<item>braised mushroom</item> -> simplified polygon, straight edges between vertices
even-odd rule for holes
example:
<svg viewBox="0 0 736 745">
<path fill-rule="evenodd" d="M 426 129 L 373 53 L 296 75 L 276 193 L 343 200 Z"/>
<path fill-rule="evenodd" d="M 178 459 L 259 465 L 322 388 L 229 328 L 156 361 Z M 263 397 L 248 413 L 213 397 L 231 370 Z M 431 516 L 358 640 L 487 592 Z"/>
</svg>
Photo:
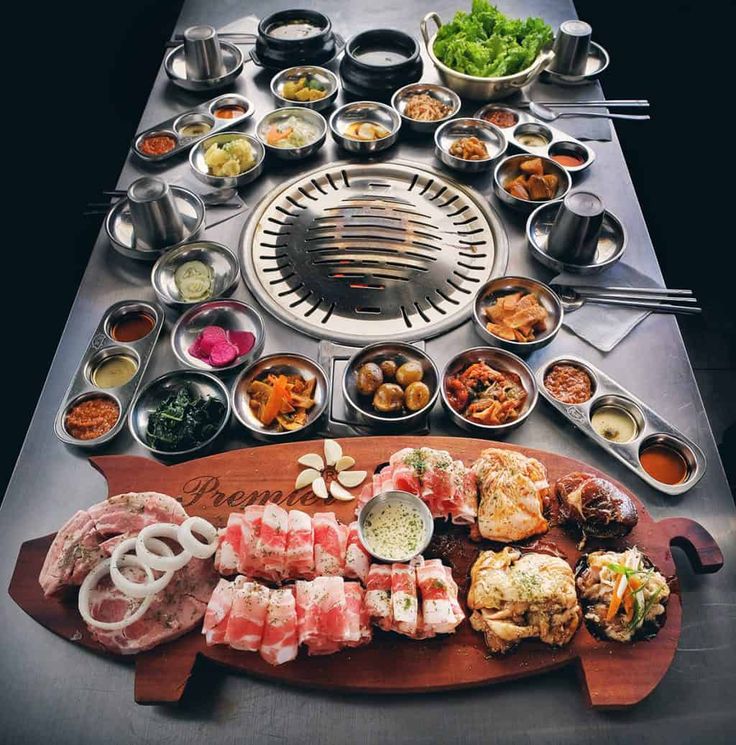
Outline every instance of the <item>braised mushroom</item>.
<svg viewBox="0 0 736 745">
<path fill-rule="evenodd" d="M 430 391 L 427 385 L 419 380 L 409 384 L 405 390 L 405 407 L 411 411 L 418 411 L 426 406 L 430 399 Z"/>
<path fill-rule="evenodd" d="M 396 372 L 396 380 L 399 385 L 405 387 L 414 382 L 421 381 L 424 373 L 421 363 L 417 361 L 408 361 L 401 365 Z"/>
<path fill-rule="evenodd" d="M 404 405 L 404 390 L 398 385 L 394 383 L 383 383 L 376 391 L 373 400 L 373 406 L 378 412 L 385 413 L 395 413 L 401 411 Z"/>
<path fill-rule="evenodd" d="M 396 374 L 398 366 L 394 360 L 385 360 L 380 363 L 380 367 L 385 379 L 389 380 L 394 378 Z"/>
<path fill-rule="evenodd" d="M 364 364 L 358 369 L 357 374 L 356 386 L 359 392 L 364 395 L 370 395 L 374 394 L 383 382 L 383 374 L 380 367 L 376 363 L 369 362 Z"/>
</svg>

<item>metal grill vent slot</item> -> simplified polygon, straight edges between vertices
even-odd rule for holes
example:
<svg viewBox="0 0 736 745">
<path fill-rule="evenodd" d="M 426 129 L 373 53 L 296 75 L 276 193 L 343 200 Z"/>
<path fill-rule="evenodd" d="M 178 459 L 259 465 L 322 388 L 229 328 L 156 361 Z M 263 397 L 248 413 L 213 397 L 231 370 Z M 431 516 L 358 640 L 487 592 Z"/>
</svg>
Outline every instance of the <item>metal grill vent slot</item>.
<svg viewBox="0 0 736 745">
<path fill-rule="evenodd" d="M 252 216 L 242 236 L 240 248 L 244 279 L 263 306 L 283 322 L 313 336 L 348 343 L 364 344 L 379 340 L 428 338 L 448 330 L 469 317 L 475 292 L 482 282 L 505 271 L 508 253 L 506 236 L 499 220 L 480 195 L 420 165 L 400 162 L 386 164 L 325 166 L 280 187 L 267 196 Z"/>
</svg>

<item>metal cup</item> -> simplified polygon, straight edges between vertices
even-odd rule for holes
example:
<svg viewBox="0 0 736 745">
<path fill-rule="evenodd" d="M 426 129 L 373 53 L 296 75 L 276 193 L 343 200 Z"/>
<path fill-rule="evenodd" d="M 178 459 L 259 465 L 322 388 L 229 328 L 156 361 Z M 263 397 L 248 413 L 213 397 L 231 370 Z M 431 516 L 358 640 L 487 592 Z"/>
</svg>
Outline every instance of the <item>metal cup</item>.
<svg viewBox="0 0 736 745">
<path fill-rule="evenodd" d="M 555 56 L 549 69 L 558 74 L 570 76 L 580 76 L 585 74 L 586 66 L 589 53 L 592 29 L 588 23 L 578 20 L 567 20 L 562 23 L 555 38 L 553 49 Z"/>
<path fill-rule="evenodd" d="M 136 240 L 155 250 L 161 250 L 172 246 L 182 241 L 184 237 L 184 226 L 182 218 L 168 184 L 162 180 L 151 177 L 143 177 L 130 184 L 127 193 L 130 215 Z"/>
<path fill-rule="evenodd" d="M 185 66 L 187 77 L 192 80 L 210 80 L 221 76 L 224 72 L 224 66 L 220 42 L 216 30 L 210 25 L 199 25 L 187 28 L 183 33 Z"/>
<path fill-rule="evenodd" d="M 592 263 L 595 258 L 605 213 L 603 201 L 595 194 L 583 191 L 576 191 L 568 194 L 562 202 L 554 222 L 550 229 L 547 242 L 547 254 L 564 262 L 582 265 Z"/>
</svg>

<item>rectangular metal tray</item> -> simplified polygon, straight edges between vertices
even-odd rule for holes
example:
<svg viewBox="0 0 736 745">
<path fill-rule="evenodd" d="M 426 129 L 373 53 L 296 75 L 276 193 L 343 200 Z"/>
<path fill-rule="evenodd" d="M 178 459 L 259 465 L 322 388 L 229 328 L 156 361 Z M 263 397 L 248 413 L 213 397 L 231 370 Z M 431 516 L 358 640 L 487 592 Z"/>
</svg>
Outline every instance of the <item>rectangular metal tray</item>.
<svg viewBox="0 0 736 745">
<path fill-rule="evenodd" d="M 533 116 L 527 111 L 518 109 L 498 103 L 489 103 L 478 109 L 474 115 L 477 118 L 483 118 L 483 114 L 495 110 L 508 111 L 518 118 L 516 123 L 509 127 L 499 127 L 500 131 L 504 134 L 509 144 L 517 149 L 530 154 L 550 157 L 558 147 L 564 149 L 567 143 L 569 152 L 563 152 L 558 154 L 578 154 L 586 159 L 582 165 L 573 167 L 563 166 L 568 172 L 573 173 L 583 171 L 592 165 L 596 158 L 595 151 L 583 142 L 552 126 L 548 123 Z M 527 130 L 535 130 L 545 134 L 549 140 L 548 144 L 543 147 L 531 147 L 523 144 L 517 139 L 516 134 L 522 134 Z"/>
<path fill-rule="evenodd" d="M 572 423 L 610 454 L 615 457 L 652 487 L 668 495 L 679 495 L 691 489 L 702 477 L 706 468 L 706 458 L 701 449 L 693 442 L 646 404 L 595 366 L 583 359 L 572 355 L 564 355 L 548 361 L 538 368 L 535 374 L 540 394 Z M 673 485 L 664 484 L 651 477 L 642 467 L 639 460 L 639 453 L 644 441 L 657 442 L 659 436 L 691 451 L 690 456 L 684 455 L 690 470 L 689 476 L 681 483 Z M 615 443 L 605 439 L 593 429 L 590 419 L 593 410 L 609 397 L 623 399 L 639 411 L 641 418 L 638 435 L 628 443 Z M 559 363 L 566 363 L 582 367 L 589 375 L 593 383 L 593 394 L 589 400 L 581 404 L 568 404 L 555 399 L 543 384 L 546 370 Z"/>
<path fill-rule="evenodd" d="M 99 447 L 109 441 L 118 434 L 125 424 L 128 410 L 137 392 L 152 354 L 165 319 L 163 309 L 152 303 L 136 300 L 126 300 L 115 303 L 105 311 L 94 333 L 64 396 L 55 418 L 54 430 L 56 435 L 62 442 L 85 448 Z M 64 419 L 67 411 L 72 403 L 84 397 L 90 397 L 96 394 L 110 396 L 116 400 L 120 409 L 120 416 L 115 426 L 102 436 L 93 440 L 81 440 L 71 437 L 64 426 Z M 88 372 L 92 362 L 110 352 L 117 349 L 135 358 L 138 363 L 138 370 L 128 383 L 115 389 L 100 389 L 91 382 Z M 108 332 L 111 319 L 133 311 L 145 311 L 151 314 L 155 320 L 153 328 L 145 337 L 134 342 L 118 342 L 111 337 Z"/>
<path fill-rule="evenodd" d="M 250 100 L 238 94 L 233 93 L 218 96 L 195 107 L 168 119 L 136 135 L 131 146 L 133 153 L 142 160 L 148 162 L 160 162 L 176 155 L 188 149 L 205 138 L 241 123 L 250 117 L 254 111 L 254 105 Z M 154 156 L 141 152 L 138 148 L 140 141 L 153 134 L 157 134 L 173 136 L 177 141 L 177 145 L 171 150 L 163 154 Z M 183 137 L 179 135 L 178 128 L 186 124 L 190 118 L 207 121 L 213 126 L 207 133 L 194 137 Z M 214 110 L 221 106 L 233 104 L 245 107 L 246 111 L 242 116 L 231 119 L 220 119 L 214 116 Z"/>
</svg>

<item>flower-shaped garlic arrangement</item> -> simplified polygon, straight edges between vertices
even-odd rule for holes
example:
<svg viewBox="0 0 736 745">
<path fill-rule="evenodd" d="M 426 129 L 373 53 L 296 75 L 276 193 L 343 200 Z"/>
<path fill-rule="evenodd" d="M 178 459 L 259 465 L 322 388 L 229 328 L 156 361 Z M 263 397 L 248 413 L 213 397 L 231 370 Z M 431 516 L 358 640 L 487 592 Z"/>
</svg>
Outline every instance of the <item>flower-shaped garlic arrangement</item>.
<svg viewBox="0 0 736 745">
<path fill-rule="evenodd" d="M 365 479 L 368 473 L 364 470 L 348 471 L 355 463 L 355 459 L 348 455 L 344 455 L 340 444 L 333 440 L 327 438 L 324 442 L 324 459 L 318 453 L 309 453 L 300 457 L 297 462 L 306 468 L 299 473 L 295 483 L 296 491 L 310 485 L 315 496 L 322 499 L 326 499 L 330 496 L 339 501 L 349 501 L 355 498 L 347 489 L 359 486 Z M 326 476 L 331 477 L 328 485 Z"/>
</svg>

